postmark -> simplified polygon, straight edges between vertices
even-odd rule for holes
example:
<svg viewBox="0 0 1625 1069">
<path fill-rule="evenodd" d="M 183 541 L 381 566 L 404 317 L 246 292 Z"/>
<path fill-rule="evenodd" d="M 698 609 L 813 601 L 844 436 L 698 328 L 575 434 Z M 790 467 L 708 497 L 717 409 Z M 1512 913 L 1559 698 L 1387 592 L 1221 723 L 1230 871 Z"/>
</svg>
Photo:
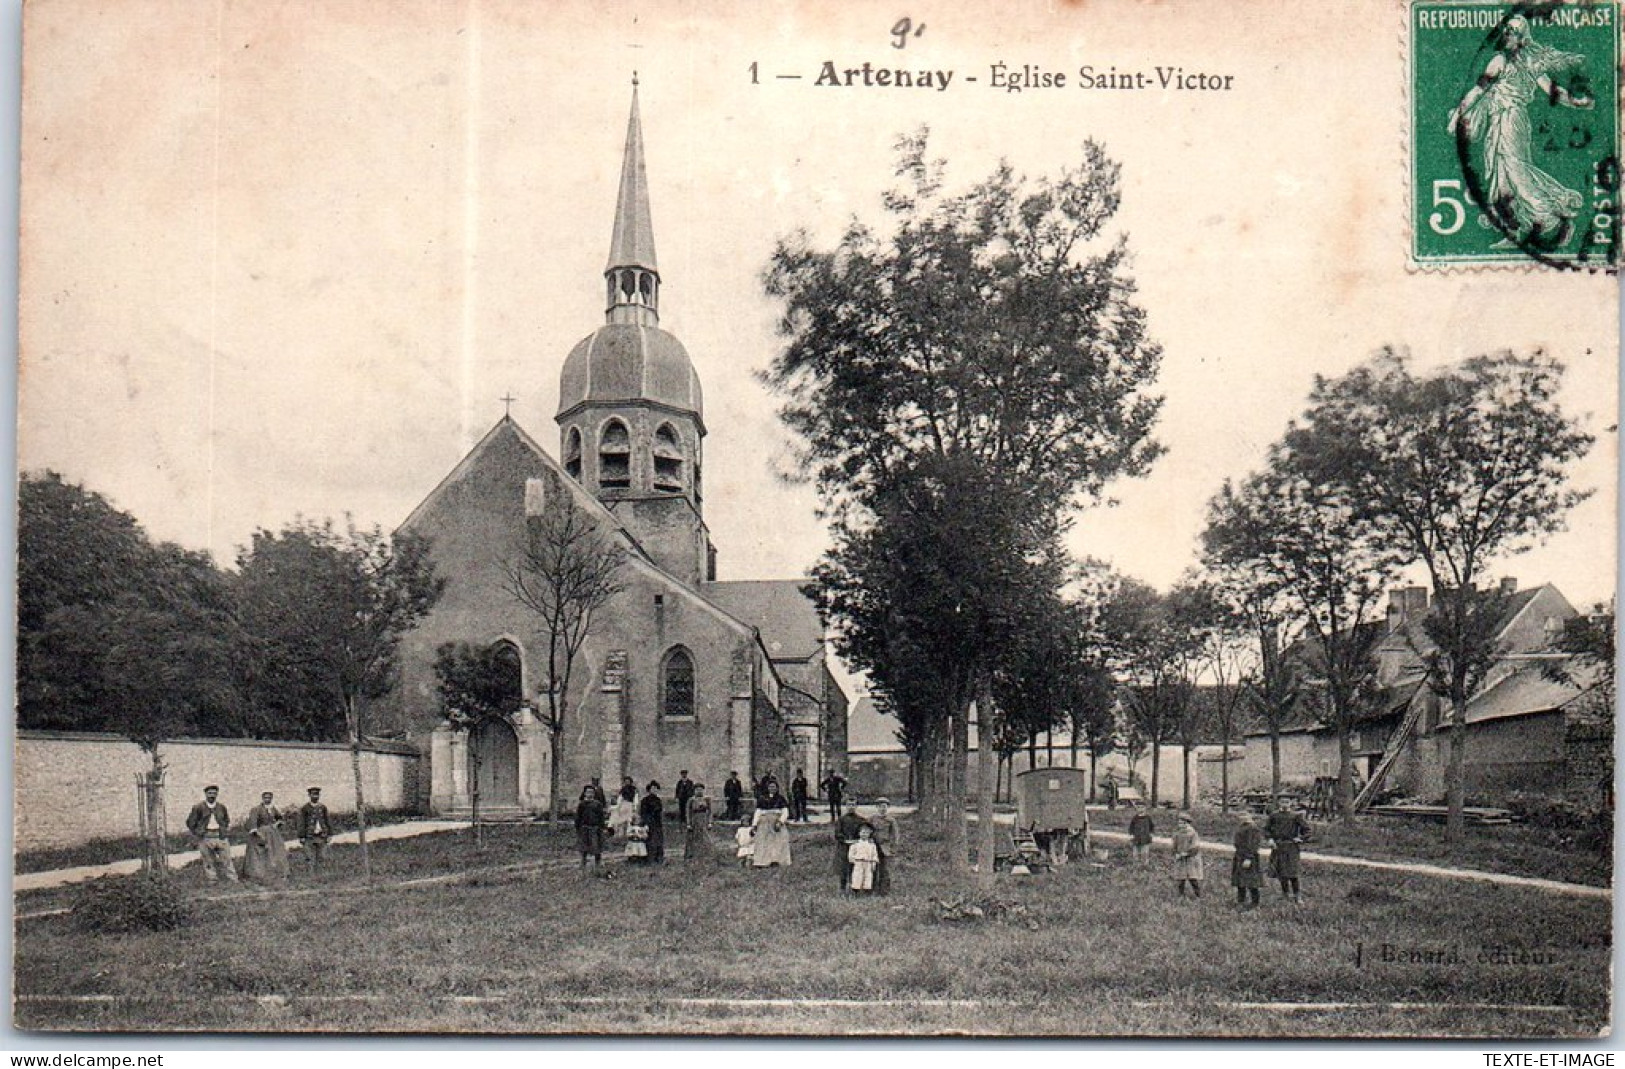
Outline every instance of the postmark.
<svg viewBox="0 0 1625 1069">
<path fill-rule="evenodd" d="M 1409 11 L 1411 258 L 1416 265 L 1535 265 L 1572 269 L 1615 269 L 1620 258 L 1619 5 L 1613 0 L 1582 3 L 1465 3 L 1416 1 Z"/>
</svg>

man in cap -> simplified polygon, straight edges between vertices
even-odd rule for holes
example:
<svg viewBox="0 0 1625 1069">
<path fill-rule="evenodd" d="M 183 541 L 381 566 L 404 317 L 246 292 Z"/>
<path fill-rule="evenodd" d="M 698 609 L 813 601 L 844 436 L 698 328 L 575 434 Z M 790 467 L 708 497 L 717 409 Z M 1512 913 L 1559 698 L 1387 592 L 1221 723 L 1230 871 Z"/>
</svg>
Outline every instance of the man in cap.
<svg viewBox="0 0 1625 1069">
<path fill-rule="evenodd" d="M 332 826 L 328 807 L 320 801 L 321 787 L 311 787 L 307 789 L 309 800 L 299 811 L 298 834 L 301 840 L 310 872 L 313 876 L 321 867 L 332 832 Z"/>
<path fill-rule="evenodd" d="M 216 882 L 222 874 L 228 882 L 236 882 L 237 876 L 230 854 L 230 846 L 227 834 L 231 823 L 226 805 L 218 802 L 219 789 L 217 785 L 207 785 L 204 790 L 204 800 L 193 805 L 186 821 L 186 826 L 198 848 L 205 878 L 209 882 Z"/>
</svg>

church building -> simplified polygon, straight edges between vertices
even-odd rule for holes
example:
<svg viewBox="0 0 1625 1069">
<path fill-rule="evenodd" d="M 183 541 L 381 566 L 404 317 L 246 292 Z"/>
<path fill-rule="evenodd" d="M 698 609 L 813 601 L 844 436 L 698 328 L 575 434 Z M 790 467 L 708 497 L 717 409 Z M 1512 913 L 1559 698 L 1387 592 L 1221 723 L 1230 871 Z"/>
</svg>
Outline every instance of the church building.
<svg viewBox="0 0 1625 1069">
<path fill-rule="evenodd" d="M 773 772 L 787 788 L 793 769 L 845 771 L 847 698 L 829 669 L 824 631 L 801 580 L 719 581 L 717 553 L 703 511 L 703 440 L 706 434 L 701 385 L 682 342 L 660 327 L 661 278 L 656 255 L 635 81 L 605 281 L 606 321 L 569 351 L 560 373 L 558 460 L 508 415 L 503 417 L 406 519 L 399 532 L 428 537 L 436 571 L 446 582 L 443 598 L 401 645 L 397 708 L 409 733 L 429 739 L 431 812 L 466 814 L 476 767 L 481 810 L 495 816 L 545 812 L 549 798 L 550 734 L 536 713 L 546 709 L 546 637 L 536 616 L 508 591 L 505 570 L 525 546 L 527 519 L 561 494 L 626 551 L 617 593 L 596 615 L 573 670 L 561 746 L 562 796 L 568 806 L 595 775 L 612 791 L 624 776 L 661 782 L 669 796 L 682 768 L 717 798 L 730 770 L 748 779 Z M 437 651 L 445 642 L 492 648 L 513 673 L 513 711 L 468 731 L 445 719 L 434 669 Z"/>
</svg>

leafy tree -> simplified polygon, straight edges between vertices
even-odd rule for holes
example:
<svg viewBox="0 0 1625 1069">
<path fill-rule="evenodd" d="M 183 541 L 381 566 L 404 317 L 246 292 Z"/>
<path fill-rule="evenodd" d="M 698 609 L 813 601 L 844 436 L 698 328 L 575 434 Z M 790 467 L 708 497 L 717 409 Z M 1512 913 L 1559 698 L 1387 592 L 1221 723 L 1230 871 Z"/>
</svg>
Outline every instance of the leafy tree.
<svg viewBox="0 0 1625 1069">
<path fill-rule="evenodd" d="M 400 639 L 434 606 L 445 584 L 435 577 L 426 539 L 402 534 L 391 540 L 377 528 L 337 530 L 330 520 L 319 523 L 301 519 L 279 532 L 257 531 L 239 561 L 241 615 L 250 639 L 275 652 L 269 663 L 293 669 L 292 678 L 322 710 L 341 712 L 349 744 L 364 877 L 371 881 L 370 856 L 366 840 L 367 822 L 361 767 L 364 717 L 367 703 L 387 693 L 393 685 Z"/>
<path fill-rule="evenodd" d="M 1263 596 L 1280 596 L 1302 622 L 1311 641 L 1302 667 L 1321 685 L 1322 700 L 1339 739 L 1338 805 L 1345 821 L 1353 818 L 1351 731 L 1372 693 L 1375 666 L 1374 651 L 1384 632 L 1369 621 L 1398 564 L 1398 558 L 1338 487 L 1313 479 L 1289 447 L 1277 444 L 1269 454 L 1265 469 L 1239 485 L 1227 482 L 1210 506 L 1204 543 L 1209 556 L 1233 568 L 1251 570 Z"/>
<path fill-rule="evenodd" d="M 561 810 L 564 733 L 568 721 L 570 686 L 580 650 L 591 631 L 594 615 L 625 588 L 620 574 L 627 556 L 623 546 L 600 530 L 597 522 L 571 500 L 569 490 L 550 472 L 539 510 L 527 516 L 526 541 L 518 557 L 503 564 L 506 590 L 535 616 L 547 650 L 543 688 L 546 704 L 540 715 L 550 734 L 549 821 L 556 820 Z"/>
<path fill-rule="evenodd" d="M 148 868 L 165 872 L 167 851 L 163 814 L 163 743 L 184 735 L 242 734 L 242 703 L 236 666 L 241 645 L 226 580 L 207 555 L 169 544 L 153 545 L 133 517 L 113 507 L 103 496 L 47 472 L 23 475 L 19 490 L 18 723 L 25 727 L 113 731 L 133 740 L 151 759 L 146 795 Z"/>
<path fill-rule="evenodd" d="M 1150 750 L 1152 765 L 1149 789 L 1150 802 L 1154 807 L 1159 799 L 1161 746 L 1177 737 L 1193 703 L 1194 677 L 1200 641 L 1187 592 L 1180 590 L 1165 596 L 1137 580 L 1126 577 L 1102 611 L 1102 629 L 1111 636 L 1113 672 L 1119 680 L 1125 713 L 1143 745 Z"/>
<path fill-rule="evenodd" d="M 826 604 L 834 620 L 849 633 L 885 623 L 886 609 L 854 587 L 858 576 L 881 573 L 890 587 L 942 583 L 942 590 L 913 599 L 948 612 L 954 632 L 968 619 L 1011 621 L 1026 611 L 1009 600 L 1036 589 L 1046 598 L 1055 588 L 1046 579 L 998 590 L 974 579 L 1015 563 L 992 553 L 966 562 L 983 544 L 945 546 L 942 560 L 914 560 L 915 576 L 884 565 L 888 542 L 868 539 L 868 528 L 888 523 L 906 545 L 926 547 L 895 514 L 886 518 L 884 496 L 909 479 L 969 481 L 984 489 L 1006 542 L 1058 537 L 1065 508 L 1096 499 L 1113 478 L 1142 474 L 1160 450 L 1149 435 L 1161 401 L 1145 392 L 1159 368 L 1160 350 L 1148 339 L 1126 270 L 1126 242 L 1097 240 L 1119 204 L 1118 169 L 1093 142 L 1085 143 L 1080 164 L 1054 179 L 1026 180 L 1005 163 L 963 195 L 943 193 L 943 163 L 928 158 L 925 132 L 899 142 L 898 185 L 883 198 L 888 222 L 878 230 L 854 221 L 833 250 L 814 249 L 804 233 L 779 243 L 765 276 L 766 291 L 784 305 L 779 328 L 787 344 L 763 376 L 786 400 L 780 416 L 801 439 L 801 460 L 836 524 L 836 547 L 818 581 L 838 584 Z M 991 715 L 995 648 L 953 646 L 946 680 L 910 706 L 946 697 L 942 731 L 928 718 L 923 745 L 963 757 L 970 704 Z M 919 668 L 941 656 L 889 627 L 854 641 L 884 661 Z M 894 707 L 906 707 L 896 688 L 921 680 L 924 672 L 891 672 Z M 947 809 L 963 814 L 963 776 L 951 774 Z M 949 850 L 963 859 L 963 818 L 950 820 Z M 949 560 L 971 564 L 963 574 L 947 566 Z M 979 793 L 991 804 L 990 782 Z"/>
<path fill-rule="evenodd" d="M 1238 720 L 1245 701 L 1248 685 L 1254 681 L 1258 659 L 1253 649 L 1253 639 L 1245 612 L 1238 608 L 1234 590 L 1227 588 L 1223 581 L 1210 574 L 1193 582 L 1195 597 L 1194 616 L 1199 635 L 1199 663 L 1211 686 L 1202 700 L 1203 722 L 1216 730 L 1224 748 L 1224 758 L 1221 762 L 1221 812 L 1228 813 L 1230 806 L 1230 747 L 1240 734 Z"/>
<path fill-rule="evenodd" d="M 1310 464 L 1310 478 L 1342 490 L 1397 554 L 1426 566 L 1436 596 L 1427 631 L 1437 650 L 1429 660 L 1429 684 L 1451 707 L 1447 768 L 1447 840 L 1458 841 L 1463 833 L 1466 706 L 1493 655 L 1482 579 L 1492 561 L 1527 549 L 1563 527 L 1565 514 L 1589 494 L 1568 486 L 1568 467 L 1588 451 L 1593 441 L 1557 403 L 1564 367 L 1539 352 L 1525 356 L 1502 350 L 1418 375 L 1405 352 L 1390 347 L 1339 379 L 1317 378 L 1304 424 L 1288 433 L 1290 448 Z"/>
<path fill-rule="evenodd" d="M 471 820 L 476 842 L 483 845 L 483 823 L 481 818 L 480 765 L 479 747 L 473 744 L 473 735 L 484 725 L 515 712 L 523 701 L 520 662 L 512 649 L 501 645 L 475 647 L 468 644 L 448 642 L 437 648 L 434 670 L 443 716 L 469 734 L 468 758 L 470 779 Z"/>
</svg>

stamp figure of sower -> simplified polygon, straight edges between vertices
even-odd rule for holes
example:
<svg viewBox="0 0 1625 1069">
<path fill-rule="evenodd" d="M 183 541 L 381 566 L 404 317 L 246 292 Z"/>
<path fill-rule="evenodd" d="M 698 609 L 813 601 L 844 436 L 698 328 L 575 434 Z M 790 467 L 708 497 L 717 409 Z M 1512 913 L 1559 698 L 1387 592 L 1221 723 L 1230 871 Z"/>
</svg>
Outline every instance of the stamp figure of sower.
<svg viewBox="0 0 1625 1069">
<path fill-rule="evenodd" d="M 1572 93 L 1556 80 L 1583 67 L 1585 57 L 1536 43 L 1527 18 L 1514 14 L 1502 24 L 1495 50 L 1481 74 L 1449 115 L 1447 131 L 1455 138 L 1466 138 L 1481 149 L 1483 191 L 1487 209 L 1497 227 L 1507 236 L 1496 247 L 1508 247 L 1516 241 L 1546 249 L 1565 245 L 1585 202 L 1582 193 L 1569 188 L 1535 164 L 1532 151 L 1530 105 L 1540 96 L 1552 105 L 1589 110 L 1594 106 L 1591 98 Z"/>
</svg>

